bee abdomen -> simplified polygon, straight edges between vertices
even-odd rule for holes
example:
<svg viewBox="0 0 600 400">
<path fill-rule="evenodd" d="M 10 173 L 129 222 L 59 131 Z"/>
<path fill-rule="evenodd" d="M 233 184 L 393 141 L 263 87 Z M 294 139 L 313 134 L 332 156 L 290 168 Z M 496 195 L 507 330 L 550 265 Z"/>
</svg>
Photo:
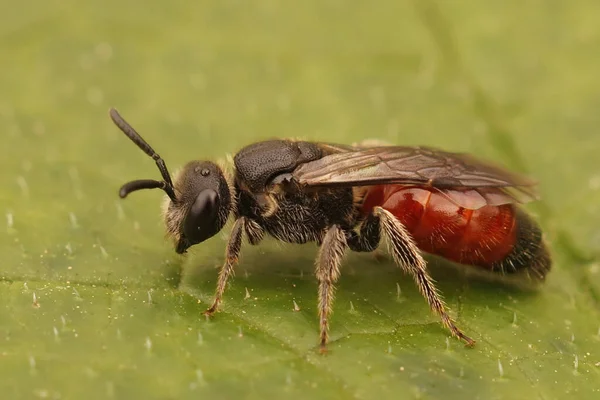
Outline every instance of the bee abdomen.
<svg viewBox="0 0 600 400">
<path fill-rule="evenodd" d="M 540 280 L 544 280 L 551 267 L 551 258 L 541 230 L 539 226 L 531 217 L 521 210 L 517 210 L 515 215 L 516 233 L 515 243 L 510 253 L 503 259 L 493 264 L 492 269 L 499 272 L 506 273 L 512 273 L 524 270 L 528 270 L 531 277 Z"/>
<path fill-rule="evenodd" d="M 539 228 L 533 220 L 512 204 L 488 205 L 473 210 L 461 207 L 434 189 L 393 185 L 384 185 L 371 188 L 368 193 L 363 204 L 363 212 L 369 212 L 374 206 L 381 206 L 394 214 L 411 234 L 417 245 L 421 250 L 462 264 L 469 265 L 500 273 L 513 273 L 523 269 L 530 269 L 538 279 L 543 279 L 550 267 L 550 260 Z M 462 196 L 455 192 L 453 196 Z"/>
</svg>

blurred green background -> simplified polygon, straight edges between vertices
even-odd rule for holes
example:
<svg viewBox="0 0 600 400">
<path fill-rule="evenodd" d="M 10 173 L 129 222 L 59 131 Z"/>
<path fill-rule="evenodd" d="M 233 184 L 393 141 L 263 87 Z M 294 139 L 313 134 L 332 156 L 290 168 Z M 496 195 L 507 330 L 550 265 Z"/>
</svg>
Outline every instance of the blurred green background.
<svg viewBox="0 0 600 400">
<path fill-rule="evenodd" d="M 5 222 L 0 238 L 0 392 L 5 399 L 130 398 L 365 398 L 594 399 L 600 396 L 600 94 L 600 3 L 596 1 L 343 1 L 336 0 L 295 2 L 226 0 L 218 2 L 156 1 L 38 1 L 4 2 L 0 5 L 0 203 Z M 539 179 L 543 202 L 528 206 L 547 232 L 556 264 L 546 285 L 536 294 L 469 277 L 442 260 L 430 258 L 430 268 L 461 327 L 479 342 L 476 348 L 468 351 L 442 328 L 409 280 L 389 260 L 377 261 L 370 255 L 350 255 L 344 265 L 333 318 L 331 355 L 317 355 L 316 283 L 311 271 L 316 246 L 286 246 L 270 242 L 256 248 L 246 247 L 220 314 L 209 322 L 200 314 L 210 302 L 228 231 L 193 249 L 187 258 L 176 257 L 165 239 L 159 212 L 161 192 L 142 192 L 120 202 L 116 189 L 128 179 L 159 177 L 153 162 L 113 127 L 106 112 L 114 105 L 164 157 L 172 171 L 191 159 L 220 158 L 253 141 L 279 136 L 348 143 L 372 137 L 407 145 L 423 144 L 477 154 Z"/>
</svg>

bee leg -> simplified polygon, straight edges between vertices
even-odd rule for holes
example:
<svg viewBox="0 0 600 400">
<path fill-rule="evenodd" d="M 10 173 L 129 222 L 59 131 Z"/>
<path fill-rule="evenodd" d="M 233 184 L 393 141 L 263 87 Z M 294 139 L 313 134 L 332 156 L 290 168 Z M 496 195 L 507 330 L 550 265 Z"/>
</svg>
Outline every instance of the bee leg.
<svg viewBox="0 0 600 400">
<path fill-rule="evenodd" d="M 250 219 L 246 219 L 244 226 L 244 231 L 248 240 L 251 245 L 257 245 L 263 239 L 264 235 L 264 228 L 255 221 Z"/>
<path fill-rule="evenodd" d="M 360 230 L 360 234 L 353 230 L 347 231 L 347 240 L 349 248 L 353 251 L 358 252 L 371 252 L 375 261 L 380 262 L 387 260 L 387 256 L 382 250 L 378 248 L 379 246 L 381 234 L 379 217 L 371 213 L 368 218 L 361 224 Z"/>
<path fill-rule="evenodd" d="M 346 235 L 342 228 L 337 225 L 333 225 L 326 232 L 319 250 L 316 262 L 316 276 L 319 282 L 319 302 L 318 306 L 320 326 L 320 352 L 324 354 L 327 350 L 328 335 L 329 325 L 328 318 L 331 312 L 334 295 L 334 285 L 340 275 L 340 267 L 345 252 L 347 248 Z"/>
<path fill-rule="evenodd" d="M 233 226 L 226 249 L 226 253 L 225 262 L 220 271 L 214 300 L 212 306 L 205 311 L 204 315 L 211 316 L 218 308 L 220 303 L 228 281 L 229 277 L 233 274 L 233 270 L 238 261 L 241 249 L 243 233 L 248 231 L 246 227 L 248 225 L 246 217 L 241 217 L 236 220 Z"/>
<path fill-rule="evenodd" d="M 371 252 L 376 251 L 379 245 L 381 236 L 380 221 L 379 217 L 377 215 L 371 214 L 362 224 L 360 228 L 360 234 L 353 230 L 348 231 L 346 234 L 346 239 L 349 247 L 352 251 L 359 252 Z"/>
<path fill-rule="evenodd" d="M 392 255 L 396 263 L 405 271 L 412 275 L 420 291 L 427 301 L 431 309 L 437 313 L 440 317 L 444 326 L 451 331 L 454 336 L 463 340 L 470 346 L 474 345 L 475 341 L 464 334 L 455 324 L 455 323 L 447 313 L 445 305 L 432 279 L 427 272 L 425 261 L 421 255 L 413 240 L 405 228 L 392 213 L 380 207 L 374 208 L 374 214 L 378 216 L 380 220 L 381 230 L 382 234 L 388 239 Z"/>
</svg>

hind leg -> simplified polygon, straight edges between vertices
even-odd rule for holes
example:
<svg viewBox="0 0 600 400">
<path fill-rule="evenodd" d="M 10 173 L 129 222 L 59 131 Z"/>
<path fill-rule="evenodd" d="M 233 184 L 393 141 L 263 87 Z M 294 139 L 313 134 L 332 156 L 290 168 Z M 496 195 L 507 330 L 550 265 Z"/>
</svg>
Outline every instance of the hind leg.
<svg viewBox="0 0 600 400">
<path fill-rule="evenodd" d="M 390 252 L 396 264 L 413 277 L 421 293 L 425 298 L 433 311 L 440 316 L 443 324 L 454 336 L 463 340 L 470 346 L 474 345 L 475 341 L 463 333 L 448 314 L 444 302 L 426 268 L 426 263 L 411 237 L 404 227 L 392 213 L 380 207 L 376 207 L 373 213 L 363 224 L 359 235 L 354 231 L 347 234 L 348 245 L 354 251 L 372 251 L 378 247 L 381 237 L 387 238 Z"/>
</svg>

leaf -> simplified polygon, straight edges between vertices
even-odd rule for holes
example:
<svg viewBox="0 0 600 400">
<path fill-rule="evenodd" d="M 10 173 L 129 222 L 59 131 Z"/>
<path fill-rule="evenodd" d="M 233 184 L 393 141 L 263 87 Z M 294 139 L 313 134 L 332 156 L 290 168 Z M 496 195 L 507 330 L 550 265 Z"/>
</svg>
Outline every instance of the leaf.
<svg viewBox="0 0 600 400">
<path fill-rule="evenodd" d="M 393 1 L 379 3 L 301 2 L 283 5 L 275 2 L 160 3 L 139 4 L 110 1 L 101 3 L 57 2 L 11 3 L 0 16 L 0 89 L 1 166 L 0 199 L 7 224 L 1 235 L 0 332 L 0 391 L 8 398 L 399 398 L 596 398 L 600 389 L 600 175 L 598 125 L 598 3 L 590 1 L 556 3 Z M 348 143 L 372 137 L 405 145 L 432 145 L 454 151 L 468 151 L 539 179 L 544 201 L 529 207 L 547 232 L 555 263 L 546 285 L 532 292 L 474 277 L 432 256 L 429 266 L 459 325 L 479 342 L 475 349 L 466 349 L 440 326 L 411 282 L 387 259 L 351 253 L 344 264 L 333 315 L 331 354 L 321 357 L 317 351 L 316 284 L 312 273 L 315 245 L 294 246 L 268 242 L 258 247 L 246 246 L 235 278 L 227 290 L 222 312 L 209 321 L 200 314 L 211 301 L 228 231 L 193 249 L 187 258 L 176 257 L 164 237 L 159 214 L 160 193 L 137 193 L 124 201 L 117 199 L 118 186 L 129 179 L 159 177 L 155 165 L 112 125 L 106 111 L 115 106 L 165 159 L 172 170 L 192 159 L 217 159 L 257 140 L 280 136 Z"/>
</svg>

